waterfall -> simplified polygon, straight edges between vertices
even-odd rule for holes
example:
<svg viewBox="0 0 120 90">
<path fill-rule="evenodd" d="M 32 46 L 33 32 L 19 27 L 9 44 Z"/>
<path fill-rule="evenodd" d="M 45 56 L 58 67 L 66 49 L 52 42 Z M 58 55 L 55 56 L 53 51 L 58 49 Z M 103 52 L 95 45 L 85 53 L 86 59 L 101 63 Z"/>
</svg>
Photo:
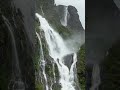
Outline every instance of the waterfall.
<svg viewBox="0 0 120 90">
<path fill-rule="evenodd" d="M 77 9 L 79 17 L 80 22 L 81 22 L 84 29 L 85 29 L 85 0 L 55 0 L 55 4 L 57 5 L 61 5 L 68 6 L 70 5 L 75 7 Z"/>
<path fill-rule="evenodd" d="M 45 61 L 43 51 L 41 39 L 39 34 L 36 32 L 36 34 L 38 38 L 40 46 L 40 51 L 41 51 L 40 55 L 41 53 L 40 57 L 40 61 L 39 59 L 40 63 L 41 68 L 42 66 L 42 71 L 45 81 L 46 90 L 48 90 L 47 75 L 46 77 L 45 68 Z"/>
<path fill-rule="evenodd" d="M 67 26 L 68 12 L 68 6 L 65 6 L 64 9 L 64 15 L 63 19 L 60 20 L 62 25 L 65 26 Z"/>
<path fill-rule="evenodd" d="M 98 64 L 94 64 L 92 74 L 92 88 L 91 86 L 90 90 L 99 90 L 99 86 L 101 82 L 100 77 L 100 68 Z"/>
<path fill-rule="evenodd" d="M 12 78 L 8 86 L 8 90 L 12 90 L 10 89 L 15 90 L 25 90 L 25 86 L 23 80 L 22 82 L 21 74 L 21 70 L 20 69 L 18 55 L 16 45 L 15 38 L 13 33 L 13 29 L 9 21 L 6 17 L 2 15 L 3 18 L 5 23 L 8 28 L 11 38 L 12 42 L 12 49 L 13 55 L 12 53 L 13 57 L 12 70 Z"/>
<path fill-rule="evenodd" d="M 39 28 L 43 30 L 45 35 L 45 39 L 48 46 L 49 54 L 53 59 L 58 68 L 60 78 L 59 76 L 59 83 L 61 86 L 61 90 L 76 90 L 77 85 L 75 79 L 76 74 L 75 70 L 76 68 L 77 56 L 76 52 L 72 52 L 67 46 L 61 36 L 51 27 L 47 21 L 47 20 L 37 13 L 36 12 L 36 17 L 38 18 L 40 23 L 40 27 Z M 66 59 L 64 58 L 69 55 L 73 55 L 72 60 L 72 64 L 71 64 L 69 69 L 68 67 L 65 63 Z M 47 89 L 46 87 L 46 90 L 53 90 L 47 86 L 45 86 L 49 88 Z M 47 83 L 47 79 L 46 76 L 44 77 L 46 80 Z M 41 43 L 41 40 L 38 41 Z M 39 37 L 38 33 L 37 36 Z M 45 71 L 44 72 L 45 74 Z"/>
</svg>

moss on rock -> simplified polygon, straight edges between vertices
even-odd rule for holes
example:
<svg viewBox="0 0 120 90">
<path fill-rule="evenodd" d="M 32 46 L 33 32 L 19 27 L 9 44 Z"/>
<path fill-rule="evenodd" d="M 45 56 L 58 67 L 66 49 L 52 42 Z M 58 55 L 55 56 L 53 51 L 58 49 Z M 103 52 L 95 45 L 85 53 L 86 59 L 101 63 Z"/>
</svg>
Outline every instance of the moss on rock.
<svg viewBox="0 0 120 90">
<path fill-rule="evenodd" d="M 81 89 L 81 90 L 85 90 L 85 82 L 86 84 L 85 79 L 85 45 L 83 45 L 79 51 L 78 54 L 78 58 L 77 67 L 78 77 Z"/>
</svg>

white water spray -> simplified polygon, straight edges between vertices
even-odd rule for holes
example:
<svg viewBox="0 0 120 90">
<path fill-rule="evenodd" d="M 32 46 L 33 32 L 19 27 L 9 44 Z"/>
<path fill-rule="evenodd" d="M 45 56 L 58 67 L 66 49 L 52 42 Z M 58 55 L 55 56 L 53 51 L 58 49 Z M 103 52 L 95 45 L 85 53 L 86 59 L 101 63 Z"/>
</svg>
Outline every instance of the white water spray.
<svg viewBox="0 0 120 90">
<path fill-rule="evenodd" d="M 76 81 L 75 83 L 75 74 L 76 74 L 74 70 L 75 67 L 76 69 L 77 55 L 74 51 L 73 53 L 69 48 L 68 49 L 65 43 L 64 42 L 64 41 L 60 35 L 51 27 L 47 21 L 47 20 L 37 13 L 36 12 L 36 17 L 39 19 L 41 27 L 40 25 L 40 29 L 42 29 L 43 30 L 45 34 L 45 38 L 48 45 L 49 50 L 49 54 L 54 60 L 54 61 L 56 64 L 57 65 L 60 77 L 59 82 L 60 83 L 62 88 L 60 89 L 63 90 L 76 90 L 74 84 L 75 86 Z M 69 54 L 73 54 L 73 63 L 71 65 L 70 69 L 65 65 L 65 61 L 64 57 L 68 55 L 71 55 Z"/>
<path fill-rule="evenodd" d="M 40 61 L 39 59 L 40 63 L 41 68 L 42 66 L 42 71 L 45 81 L 46 85 L 45 83 L 46 89 L 46 90 L 50 90 L 48 88 L 47 77 L 45 71 L 45 61 L 43 51 L 41 39 L 39 34 L 36 32 L 37 37 L 39 41 L 40 47 L 40 53 L 41 51 L 40 55 L 41 53 L 40 57 Z"/>
</svg>

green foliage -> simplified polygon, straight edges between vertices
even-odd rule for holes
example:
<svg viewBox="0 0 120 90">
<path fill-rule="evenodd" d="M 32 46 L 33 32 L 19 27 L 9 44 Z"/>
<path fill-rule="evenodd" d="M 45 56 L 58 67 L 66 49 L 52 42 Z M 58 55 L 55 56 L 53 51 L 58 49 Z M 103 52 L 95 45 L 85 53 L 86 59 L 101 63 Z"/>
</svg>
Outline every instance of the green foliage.
<svg viewBox="0 0 120 90">
<path fill-rule="evenodd" d="M 61 85 L 57 84 L 53 84 L 52 89 L 55 90 L 61 90 Z"/>
<path fill-rule="evenodd" d="M 85 90 L 85 82 L 86 84 L 85 79 L 85 45 L 83 45 L 79 51 L 78 54 L 78 60 L 77 67 L 78 73 L 78 77 L 80 84 L 81 90 Z"/>
<path fill-rule="evenodd" d="M 53 71 L 51 67 L 52 67 L 51 64 L 47 64 L 45 68 L 45 70 L 49 77 L 53 77 Z"/>
<path fill-rule="evenodd" d="M 40 48 L 39 43 L 37 36 L 36 37 L 35 49 L 35 53 L 33 57 L 33 61 L 35 70 L 36 71 L 38 72 L 39 68 L 39 62 L 40 57 L 39 53 L 40 55 L 39 46 Z"/>
<path fill-rule="evenodd" d="M 35 71 L 39 71 L 39 58 L 41 58 L 37 55 L 35 55 L 33 61 L 34 59 L 34 63 Z"/>
<path fill-rule="evenodd" d="M 36 82 L 35 89 L 36 90 L 44 90 L 44 87 L 42 83 L 38 82 Z"/>
<path fill-rule="evenodd" d="M 38 4 L 38 7 L 36 8 L 40 8 L 36 10 L 41 14 L 42 15 L 43 15 L 42 11 L 43 9 L 44 15 L 44 16 L 52 28 L 57 32 L 64 38 L 62 39 L 66 39 L 70 38 L 74 31 L 72 32 L 69 28 L 62 26 L 60 22 L 60 18 L 57 16 L 59 16 L 57 12 L 56 11 L 56 7 L 53 6 L 55 5 L 49 5 L 51 4 L 51 0 L 50 1 L 42 0 L 37 0 Z M 83 90 L 85 90 L 85 46 L 82 46 L 81 50 L 78 52 L 78 57 L 79 59 L 77 65 L 78 70 L 78 74 L 80 85 L 82 89 Z M 49 58 L 48 52 L 48 48 L 44 39 L 42 39 L 43 47 L 45 58 L 47 60 L 46 63 L 47 61 L 46 70 L 47 75 L 51 78 L 53 77 L 53 72 L 51 66 L 51 62 L 48 61 L 52 59 Z M 59 77 L 59 73 L 58 72 L 57 67 L 55 67 L 55 72 L 56 74 L 57 72 L 56 77 Z M 38 30 L 37 28 L 37 33 L 39 30 L 38 26 L 37 25 Z M 57 90 L 57 88 L 54 89 Z M 40 6 L 42 7 L 39 7 Z"/>
<path fill-rule="evenodd" d="M 119 74 L 120 70 L 120 41 L 119 41 L 113 45 L 108 51 L 107 57 L 106 55 L 102 64 L 102 70 L 103 68 L 102 72 L 102 76 L 104 76 L 102 79 L 101 85 L 100 88 L 102 90 L 120 90 L 120 72 Z"/>
<path fill-rule="evenodd" d="M 65 39 L 68 39 L 72 34 L 72 32 L 69 32 L 71 31 L 67 28 L 61 25 L 62 26 L 57 26 L 58 33 Z"/>
</svg>

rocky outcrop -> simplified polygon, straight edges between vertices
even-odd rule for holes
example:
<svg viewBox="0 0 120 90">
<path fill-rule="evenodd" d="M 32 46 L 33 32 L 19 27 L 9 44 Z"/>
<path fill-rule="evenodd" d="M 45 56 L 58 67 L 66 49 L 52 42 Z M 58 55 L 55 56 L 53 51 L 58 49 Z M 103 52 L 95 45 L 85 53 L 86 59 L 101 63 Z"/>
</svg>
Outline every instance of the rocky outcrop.
<svg viewBox="0 0 120 90">
<path fill-rule="evenodd" d="M 78 16 L 77 9 L 76 8 L 72 6 L 68 6 L 69 17 L 68 22 L 68 27 L 69 27 L 73 30 L 81 31 L 84 30 L 81 23 L 79 19 L 79 14 Z"/>
<path fill-rule="evenodd" d="M 120 24 L 119 26 L 120 20 L 120 12 L 118 8 L 114 2 L 113 0 L 93 0 L 93 1 L 88 3 L 87 5 L 86 22 L 86 57 L 87 79 L 87 90 L 89 90 L 91 86 L 91 82 L 92 70 L 93 65 L 97 63 L 97 64 L 102 62 L 103 61 L 104 63 L 104 57 L 106 54 L 108 50 L 116 41 L 120 39 L 120 31 L 119 33 Z M 104 90 L 108 90 L 106 89 L 101 89 Z M 103 81 L 102 79 L 101 83 Z M 101 74 L 102 76 L 102 71 Z M 107 84 L 106 82 L 105 84 Z"/>
<path fill-rule="evenodd" d="M 34 24 L 34 2 L 35 1 L 31 0 L 31 3 L 30 0 L 23 1 L 25 0 L 3 0 L 5 1 L 0 1 L 0 62 L 3 62 L 1 63 L 0 64 L 0 89 L 3 90 L 8 90 L 8 89 L 12 90 L 16 88 L 17 89 L 34 90 L 34 79 L 35 81 L 33 60 L 34 50 L 35 35 Z"/>
<path fill-rule="evenodd" d="M 68 55 L 63 58 L 65 62 L 64 62 L 66 66 L 70 69 L 73 62 L 73 54 L 69 54 L 71 55 Z"/>
</svg>

